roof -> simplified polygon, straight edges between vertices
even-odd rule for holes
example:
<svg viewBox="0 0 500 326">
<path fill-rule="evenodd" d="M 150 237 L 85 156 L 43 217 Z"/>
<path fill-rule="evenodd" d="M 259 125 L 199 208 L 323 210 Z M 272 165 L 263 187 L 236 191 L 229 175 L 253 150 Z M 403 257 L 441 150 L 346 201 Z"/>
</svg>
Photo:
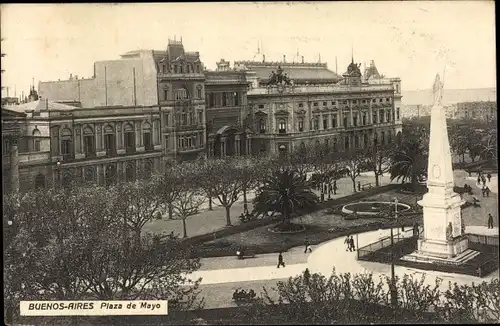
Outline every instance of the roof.
<svg viewBox="0 0 500 326">
<path fill-rule="evenodd" d="M 52 111 L 71 111 L 79 108 L 77 107 L 71 106 L 55 102 L 47 101 L 44 99 L 39 100 L 12 106 L 10 106 L 9 109 L 10 110 L 18 112 L 23 113 L 27 111 L 43 111 L 47 110 Z"/>
<path fill-rule="evenodd" d="M 342 77 L 336 74 L 325 67 L 305 67 L 283 66 L 283 73 L 288 75 L 287 76 L 296 83 L 298 82 L 315 81 L 330 82 L 335 83 L 342 79 Z M 249 67 L 249 70 L 256 73 L 256 77 L 260 78 L 260 81 L 264 82 L 268 81 L 270 76 L 273 71 L 277 71 L 279 67 L 277 63 L 275 66 Z"/>
</svg>

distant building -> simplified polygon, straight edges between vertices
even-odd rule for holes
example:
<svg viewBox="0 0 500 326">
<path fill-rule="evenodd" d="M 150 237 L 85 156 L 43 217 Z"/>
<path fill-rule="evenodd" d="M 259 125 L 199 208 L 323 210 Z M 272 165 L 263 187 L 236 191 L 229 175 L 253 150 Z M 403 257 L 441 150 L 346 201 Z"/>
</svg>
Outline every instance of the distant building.
<svg viewBox="0 0 500 326">
<path fill-rule="evenodd" d="M 482 121 L 489 121 L 497 119 L 497 101 L 477 101 L 475 102 L 465 102 L 457 103 L 453 111 L 452 115 L 454 119 L 474 119 Z"/>
</svg>

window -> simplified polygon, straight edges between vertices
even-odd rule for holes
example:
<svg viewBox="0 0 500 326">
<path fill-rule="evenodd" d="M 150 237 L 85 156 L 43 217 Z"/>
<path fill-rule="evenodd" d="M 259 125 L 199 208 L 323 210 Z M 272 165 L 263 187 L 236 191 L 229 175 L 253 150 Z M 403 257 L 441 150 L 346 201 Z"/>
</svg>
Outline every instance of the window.
<svg viewBox="0 0 500 326">
<path fill-rule="evenodd" d="M 346 136 L 344 138 L 344 146 L 345 150 L 348 150 L 349 148 L 349 138 L 350 137 Z"/>
<path fill-rule="evenodd" d="M 304 117 L 303 119 L 302 117 L 298 119 L 298 129 L 301 133 L 303 131 L 304 127 Z"/>
<path fill-rule="evenodd" d="M 375 124 L 377 123 L 377 113 L 374 111 L 372 115 L 372 123 Z"/>
<path fill-rule="evenodd" d="M 113 127 L 108 125 L 104 129 L 104 144 L 105 150 L 107 155 L 111 155 L 116 154 L 116 142 L 115 131 Z"/>
<path fill-rule="evenodd" d="M 197 65 L 196 72 L 199 73 L 200 73 L 200 67 L 201 66 Z"/>
<path fill-rule="evenodd" d="M 379 111 L 379 123 L 384 123 L 384 113 L 381 109 L 381 111 Z"/>
<path fill-rule="evenodd" d="M 191 148 L 193 144 L 192 143 L 192 138 L 190 137 L 186 140 L 188 140 L 188 147 Z"/>
<path fill-rule="evenodd" d="M 317 107 L 318 106 L 318 102 L 314 102 L 313 105 L 313 106 Z"/>
<path fill-rule="evenodd" d="M 383 99 L 379 99 L 379 102 L 382 103 L 383 101 Z"/>
<path fill-rule="evenodd" d="M 165 125 L 168 126 L 169 126 L 170 121 L 169 120 L 169 114 L 167 113 L 166 112 L 164 116 L 165 118 Z"/>
<path fill-rule="evenodd" d="M 362 120 L 362 125 L 366 125 L 367 123 L 367 114 L 365 113 L 363 113 Z"/>
<path fill-rule="evenodd" d="M 368 136 L 369 135 L 365 134 L 363 136 L 363 142 L 364 146 L 362 147 L 367 148 L 368 148 Z"/>
<path fill-rule="evenodd" d="M 392 112 L 388 111 L 386 113 L 386 122 L 390 122 L 391 120 L 391 113 Z"/>
<path fill-rule="evenodd" d="M 348 119 L 349 118 L 345 117 L 343 119 L 343 125 L 344 127 L 348 127 L 349 126 L 348 123 Z"/>
<path fill-rule="evenodd" d="M 123 129 L 124 133 L 124 142 L 125 148 L 127 153 L 131 153 L 135 152 L 135 146 L 136 148 L 135 141 L 135 134 L 133 126 L 130 124 L 126 124 Z"/>
<path fill-rule="evenodd" d="M 260 119 L 259 122 L 259 129 L 260 133 L 265 133 L 266 131 L 266 125 L 264 119 Z"/>
<path fill-rule="evenodd" d="M 475 118 L 476 116 L 476 112 L 474 111 L 472 111 L 472 118 Z"/>
<path fill-rule="evenodd" d="M 390 98 L 386 98 L 386 102 L 390 102 Z"/>
<path fill-rule="evenodd" d="M 143 140 L 144 146 L 146 151 L 150 151 L 154 149 L 152 135 L 151 130 L 151 126 L 149 123 L 145 123 L 143 127 Z"/>
<path fill-rule="evenodd" d="M 191 112 L 190 111 L 189 116 L 188 124 L 191 125 L 195 124 L 193 117 L 193 113 Z"/>
<path fill-rule="evenodd" d="M 95 139 L 93 130 L 89 127 L 88 127 L 83 130 L 84 140 L 84 152 L 87 157 L 90 157 L 95 156 Z"/>
<path fill-rule="evenodd" d="M 335 138 L 333 138 L 333 150 L 336 151 L 337 151 L 337 139 Z"/>
<path fill-rule="evenodd" d="M 354 127 L 358 126 L 358 118 L 356 113 L 353 117 L 353 125 Z"/>
<path fill-rule="evenodd" d="M 264 105 L 262 104 L 261 104 L 257 107 L 260 109 L 264 109 Z"/>
<path fill-rule="evenodd" d="M 203 124 L 202 115 L 202 113 L 204 112 L 200 111 L 198 113 L 198 124 L 201 125 Z"/>
<path fill-rule="evenodd" d="M 357 100 L 353 100 L 353 104 L 357 104 Z"/>
<path fill-rule="evenodd" d="M 327 106 L 327 102 L 325 100 L 323 103 L 323 106 Z"/>
<path fill-rule="evenodd" d="M 319 130 L 319 118 L 317 117 L 315 118 L 314 119 L 314 130 Z"/>
<path fill-rule="evenodd" d="M 163 98 L 166 102 L 169 98 L 168 93 L 168 89 L 164 89 L 163 92 Z"/>
<path fill-rule="evenodd" d="M 328 121 L 326 117 L 324 117 L 323 120 L 323 129 L 328 129 Z"/>
<path fill-rule="evenodd" d="M 400 118 L 400 108 L 396 108 L 396 120 L 399 120 Z"/>
<path fill-rule="evenodd" d="M 40 151 L 40 140 L 37 138 L 41 136 L 41 135 L 40 131 L 38 129 L 34 129 L 32 134 L 33 138 L 33 151 L 38 152 Z"/>
<path fill-rule="evenodd" d="M 303 106 L 303 103 L 299 103 L 298 106 L 300 108 L 304 107 Z"/>
<path fill-rule="evenodd" d="M 354 142 L 354 146 L 355 148 L 359 148 L 359 136 L 357 135 L 355 135 Z"/>
<path fill-rule="evenodd" d="M 337 116 L 335 113 L 332 117 L 332 128 L 336 128 L 337 126 Z"/>
<path fill-rule="evenodd" d="M 343 104 L 348 104 L 348 102 L 349 101 L 345 100 L 344 99 Z"/>
<path fill-rule="evenodd" d="M 366 101 L 364 98 L 362 101 L 363 104 L 367 102 Z"/>
<path fill-rule="evenodd" d="M 66 128 L 61 131 L 61 153 L 63 156 L 63 160 L 67 160 L 73 157 L 72 139 L 73 135 L 71 129 Z M 92 146 L 90 149 L 93 149 L 89 153 L 89 155 L 95 154 L 94 135 L 93 130 L 89 128 L 84 128 L 84 147 L 85 145 L 85 140 L 90 141 Z M 87 150 L 85 153 L 87 154 Z"/>
<path fill-rule="evenodd" d="M 279 128 L 279 133 L 286 133 L 286 123 L 284 119 L 280 119 L 278 122 Z"/>
<path fill-rule="evenodd" d="M 376 99 L 372 99 L 372 102 L 375 103 L 376 101 Z"/>
<path fill-rule="evenodd" d="M 238 106 L 240 105 L 239 102 L 239 94 L 238 92 L 234 92 L 234 106 Z"/>
<path fill-rule="evenodd" d="M 177 73 L 178 71 L 178 66 L 176 65 L 174 65 L 174 73 Z"/>
<path fill-rule="evenodd" d="M 181 74 L 184 73 L 183 65 L 181 64 L 179 68 L 180 68 L 180 72 Z"/>
<path fill-rule="evenodd" d="M 384 145 L 385 143 L 385 132 L 382 131 L 381 134 L 381 144 Z"/>
<path fill-rule="evenodd" d="M 197 97 L 198 99 L 202 99 L 202 87 L 200 86 L 198 86 L 197 91 Z"/>
<path fill-rule="evenodd" d="M 227 106 L 227 94 L 228 93 L 224 92 L 222 94 L 222 106 L 225 107 Z"/>
<path fill-rule="evenodd" d="M 181 117 L 181 124 L 183 125 L 187 125 L 187 114 L 185 113 L 183 113 Z"/>
<path fill-rule="evenodd" d="M 336 101 L 332 101 L 331 104 L 334 106 L 336 106 Z"/>
</svg>

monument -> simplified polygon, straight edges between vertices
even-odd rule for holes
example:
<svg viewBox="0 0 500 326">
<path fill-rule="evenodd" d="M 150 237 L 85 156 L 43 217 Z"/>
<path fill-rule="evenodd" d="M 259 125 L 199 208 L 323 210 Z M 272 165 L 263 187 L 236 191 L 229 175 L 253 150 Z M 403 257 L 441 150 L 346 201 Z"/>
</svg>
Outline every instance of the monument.
<svg viewBox="0 0 500 326">
<path fill-rule="evenodd" d="M 454 179 L 449 141 L 448 137 L 445 110 L 442 106 L 443 86 L 438 73 L 435 79 L 433 89 L 434 99 L 431 116 L 427 185 L 428 191 L 418 203 L 423 209 L 423 216 L 424 230 L 423 235 L 417 242 L 418 247 L 417 251 L 410 255 L 416 260 L 444 260 L 463 261 L 460 257 L 467 259 L 471 257 L 467 238 L 464 234 L 464 228 L 461 215 L 461 206 L 464 202 L 459 195 L 453 191 Z"/>
</svg>

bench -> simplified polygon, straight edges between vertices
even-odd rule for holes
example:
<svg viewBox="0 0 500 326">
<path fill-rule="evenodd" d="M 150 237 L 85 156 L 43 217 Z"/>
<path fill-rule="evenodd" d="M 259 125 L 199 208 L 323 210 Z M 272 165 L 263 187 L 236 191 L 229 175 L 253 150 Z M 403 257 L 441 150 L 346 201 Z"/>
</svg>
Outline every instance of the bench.
<svg viewBox="0 0 500 326">
<path fill-rule="evenodd" d="M 361 187 L 362 191 L 363 190 L 371 189 L 372 188 L 372 184 L 370 183 L 365 183 L 367 184 L 362 184 Z"/>
</svg>

